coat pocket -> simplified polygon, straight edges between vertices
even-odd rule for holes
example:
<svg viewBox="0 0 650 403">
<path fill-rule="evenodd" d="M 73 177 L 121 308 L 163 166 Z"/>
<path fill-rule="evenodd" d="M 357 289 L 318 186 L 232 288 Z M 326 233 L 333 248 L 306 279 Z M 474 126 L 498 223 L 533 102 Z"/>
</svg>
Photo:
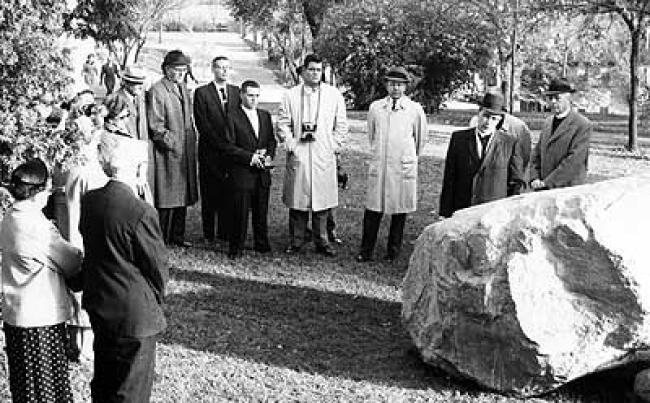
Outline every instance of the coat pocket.
<svg viewBox="0 0 650 403">
<path fill-rule="evenodd" d="M 411 157 L 404 157 L 401 161 L 402 171 L 402 175 L 404 179 L 417 179 L 417 160 Z"/>
<path fill-rule="evenodd" d="M 372 160 L 368 162 L 368 176 L 371 177 L 377 177 L 379 174 L 379 161 L 375 160 Z"/>
</svg>

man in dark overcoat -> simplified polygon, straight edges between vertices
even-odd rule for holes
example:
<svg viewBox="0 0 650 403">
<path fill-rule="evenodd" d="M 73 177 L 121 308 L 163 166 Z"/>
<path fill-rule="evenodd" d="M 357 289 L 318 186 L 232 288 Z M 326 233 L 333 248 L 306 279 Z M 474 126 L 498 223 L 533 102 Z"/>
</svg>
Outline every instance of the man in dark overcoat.
<svg viewBox="0 0 650 403">
<path fill-rule="evenodd" d="M 79 227 L 83 240 L 85 254 L 82 273 L 82 306 L 88 312 L 94 336 L 94 372 L 91 384 L 92 402 L 149 402 L 154 376 L 156 342 L 166 325 L 162 304 L 168 275 L 165 258 L 166 253 L 156 210 L 137 196 L 137 176 L 139 161 L 133 154 L 132 139 L 107 132 L 103 134 L 98 147 L 100 164 L 110 179 L 104 187 L 87 192 L 82 198 Z"/>
<path fill-rule="evenodd" d="M 536 191 L 555 188 L 579 185 L 585 183 L 588 165 L 589 144 L 592 128 L 591 122 L 585 117 L 573 109 L 571 103 L 571 97 L 575 90 L 565 79 L 555 79 L 550 82 L 549 87 L 545 94 L 554 115 L 547 118 L 541 131 L 539 140 L 533 151 L 531 169 L 531 187 Z"/>
<path fill-rule="evenodd" d="M 167 244 L 185 247 L 192 246 L 185 239 L 185 223 L 187 206 L 194 204 L 198 198 L 196 152 L 196 136 L 192 122 L 192 109 L 190 95 L 184 82 L 189 60 L 180 50 L 174 50 L 167 53 L 162 64 L 162 69 L 165 76 L 151 87 L 147 95 L 148 118 L 150 137 L 153 144 L 153 182 L 154 204 L 158 211 L 164 239 Z"/>
<path fill-rule="evenodd" d="M 256 81 L 248 80 L 241 84 L 241 105 L 233 109 L 230 116 L 232 138 L 227 141 L 222 148 L 229 165 L 229 185 L 231 204 L 230 212 L 233 218 L 229 241 L 229 258 L 238 258 L 244 247 L 248 224 L 249 209 L 252 213 L 252 223 L 254 239 L 254 249 L 261 253 L 271 252 L 268 236 L 267 216 L 271 182 L 270 167 L 276 151 L 276 141 L 270 114 L 266 111 L 257 108 L 260 94 L 260 86 Z"/>
<path fill-rule="evenodd" d="M 524 170 L 521 150 L 516 139 L 498 128 L 502 123 L 504 100 L 500 93 L 487 93 L 482 101 L 477 126 L 452 133 L 446 157 L 443 182 L 439 208 L 439 214 L 444 217 L 450 217 L 456 210 L 518 194 L 524 183 Z"/>
<path fill-rule="evenodd" d="M 229 135 L 228 117 L 232 108 L 238 108 L 240 103 L 238 87 L 228 83 L 231 67 L 229 59 L 224 56 L 217 56 L 212 60 L 213 81 L 196 89 L 194 96 L 194 116 L 199 136 L 198 147 L 200 191 L 201 197 L 201 211 L 204 240 L 209 243 L 215 240 L 215 212 L 217 216 L 217 238 L 227 240 L 229 232 L 229 223 L 232 218 L 228 211 L 230 200 L 226 187 L 228 173 L 223 154 L 218 145 L 221 138 L 226 139 Z"/>
</svg>

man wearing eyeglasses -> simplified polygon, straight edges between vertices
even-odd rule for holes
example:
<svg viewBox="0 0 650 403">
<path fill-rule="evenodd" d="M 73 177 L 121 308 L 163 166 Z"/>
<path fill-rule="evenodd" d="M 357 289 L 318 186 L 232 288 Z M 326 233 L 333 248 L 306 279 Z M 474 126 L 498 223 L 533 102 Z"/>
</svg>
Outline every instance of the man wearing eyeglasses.
<svg viewBox="0 0 650 403">
<path fill-rule="evenodd" d="M 166 244 L 184 247 L 192 246 L 185 239 L 185 223 L 187 206 L 194 204 L 198 198 L 196 150 L 196 136 L 192 122 L 192 109 L 189 92 L 184 82 L 190 60 L 179 50 L 174 50 L 167 53 L 162 64 L 164 77 L 153 85 L 147 95 L 147 113 L 150 135 L 153 146 L 153 162 L 152 185 L 154 193 L 154 204 L 159 214 L 160 224 Z"/>
<path fill-rule="evenodd" d="M 565 79 L 554 79 L 550 83 L 545 95 L 550 104 L 553 115 L 546 120 L 542 129 L 539 140 L 533 151 L 531 171 L 531 188 L 536 191 L 555 188 L 579 185 L 585 182 L 587 170 L 589 145 L 592 128 L 590 121 L 572 108 L 571 98 L 575 90 Z"/>
</svg>

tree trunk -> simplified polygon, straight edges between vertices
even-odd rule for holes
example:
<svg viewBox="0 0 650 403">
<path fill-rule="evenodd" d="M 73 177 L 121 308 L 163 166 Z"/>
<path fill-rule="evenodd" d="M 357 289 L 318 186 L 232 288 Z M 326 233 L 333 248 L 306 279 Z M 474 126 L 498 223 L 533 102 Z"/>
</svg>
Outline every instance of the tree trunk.
<svg viewBox="0 0 650 403">
<path fill-rule="evenodd" d="M 631 37 L 630 66 L 630 89 L 629 104 L 628 137 L 628 150 L 635 151 L 638 149 L 638 134 L 637 130 L 638 114 L 638 106 L 639 82 L 638 72 L 639 66 L 639 55 L 642 30 L 642 27 L 637 26 L 636 29 L 630 31 Z"/>
</svg>

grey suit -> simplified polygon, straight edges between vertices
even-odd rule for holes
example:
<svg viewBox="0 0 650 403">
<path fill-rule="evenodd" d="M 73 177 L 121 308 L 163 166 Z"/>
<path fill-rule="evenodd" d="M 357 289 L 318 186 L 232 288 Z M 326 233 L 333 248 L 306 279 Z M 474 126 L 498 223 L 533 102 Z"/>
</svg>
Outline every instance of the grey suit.
<svg viewBox="0 0 650 403">
<path fill-rule="evenodd" d="M 560 123 L 556 130 L 552 132 L 553 115 L 547 119 L 540 134 L 540 138 L 533 151 L 531 171 L 531 181 L 538 179 L 543 180 L 547 188 L 565 187 L 579 185 L 585 182 L 588 165 L 588 159 L 589 145 L 592 128 L 591 121 L 572 109 L 564 120 Z"/>
</svg>

